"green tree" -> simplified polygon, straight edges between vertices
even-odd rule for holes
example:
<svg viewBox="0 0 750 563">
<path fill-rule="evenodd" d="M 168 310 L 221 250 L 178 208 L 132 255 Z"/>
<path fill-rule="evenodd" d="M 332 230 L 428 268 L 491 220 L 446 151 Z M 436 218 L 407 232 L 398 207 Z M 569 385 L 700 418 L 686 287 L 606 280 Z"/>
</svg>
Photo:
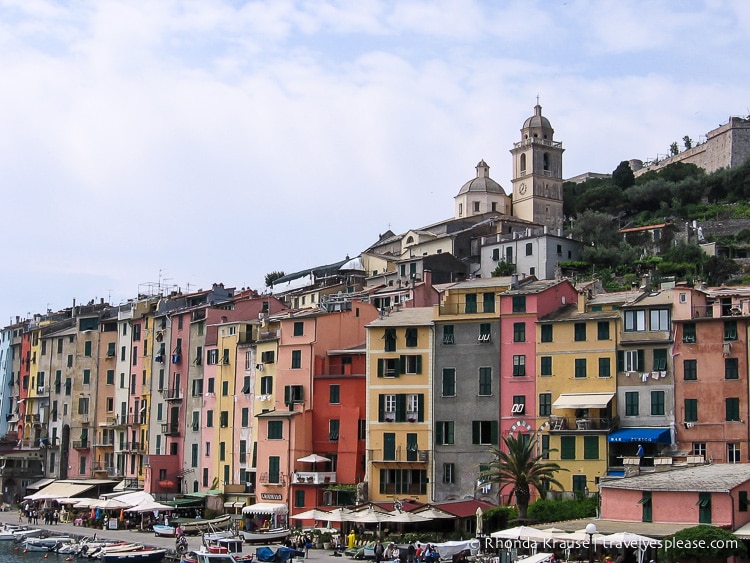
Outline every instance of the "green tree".
<svg viewBox="0 0 750 563">
<path fill-rule="evenodd" d="M 703 266 L 703 272 L 707 283 L 711 286 L 715 286 L 722 285 L 739 272 L 741 268 L 735 261 L 724 257 L 716 256 L 710 256 L 705 262 Z"/>
<path fill-rule="evenodd" d="M 514 263 L 503 261 L 498 262 L 497 266 L 492 273 L 492 277 L 499 277 L 512 275 L 516 271 L 516 267 Z"/>
<path fill-rule="evenodd" d="M 671 143 L 669 151 L 671 156 L 675 156 L 675 155 L 679 154 L 679 147 L 677 142 L 672 142 L 674 143 Z"/>
<path fill-rule="evenodd" d="M 519 433 L 517 437 L 511 435 L 502 437 L 504 447 L 508 451 L 498 448 L 490 448 L 494 459 L 489 465 L 487 470 L 480 473 L 480 483 L 498 483 L 500 493 L 508 487 L 512 488 L 508 500 L 515 498 L 518 509 L 518 519 L 522 521 L 527 520 L 527 514 L 533 488 L 543 497 L 550 485 L 563 489 L 561 484 L 555 478 L 556 472 L 564 470 L 557 463 L 544 460 L 541 453 L 536 453 L 538 435 L 526 436 Z"/>
<path fill-rule="evenodd" d="M 265 275 L 265 287 L 271 287 L 274 282 L 286 274 L 282 271 L 272 271 Z"/>
<path fill-rule="evenodd" d="M 687 135 L 683 137 L 683 143 L 686 150 L 687 150 L 692 148 L 692 139 L 688 136 Z"/>
<path fill-rule="evenodd" d="M 670 549 L 660 548 L 659 553 L 659 558 L 667 558 L 672 561 L 711 559 L 724 560 L 731 556 L 746 557 L 747 550 L 743 542 L 730 532 L 716 526 L 704 524 L 684 529 L 666 538 L 663 545 L 670 545 Z"/>
<path fill-rule="evenodd" d="M 635 177 L 628 161 L 622 161 L 612 173 L 612 181 L 617 187 L 625 189 L 635 184 Z"/>
<path fill-rule="evenodd" d="M 571 229 L 571 233 L 574 239 L 579 240 L 586 246 L 590 246 L 595 245 L 609 247 L 618 245 L 622 239 L 621 235 L 617 232 L 619 228 L 616 220 L 611 215 L 591 210 L 587 210 L 580 214 Z"/>
</svg>

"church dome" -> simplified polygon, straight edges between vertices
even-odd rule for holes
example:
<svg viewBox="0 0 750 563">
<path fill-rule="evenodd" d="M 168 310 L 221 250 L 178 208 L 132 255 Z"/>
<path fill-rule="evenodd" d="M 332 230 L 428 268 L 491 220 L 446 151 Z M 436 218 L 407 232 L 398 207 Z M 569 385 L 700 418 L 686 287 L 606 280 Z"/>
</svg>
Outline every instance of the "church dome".
<svg viewBox="0 0 750 563">
<path fill-rule="evenodd" d="M 477 176 L 463 185 L 457 195 L 465 194 L 469 192 L 474 192 L 489 193 L 507 195 L 501 185 L 489 177 L 489 167 L 483 159 L 476 166 L 477 172 Z"/>
<path fill-rule="evenodd" d="M 535 111 L 534 115 L 526 119 L 523 125 L 523 129 L 532 128 L 543 128 L 552 129 L 551 125 L 549 121 L 546 117 L 542 116 L 541 107 L 538 103 L 533 110 Z"/>
</svg>

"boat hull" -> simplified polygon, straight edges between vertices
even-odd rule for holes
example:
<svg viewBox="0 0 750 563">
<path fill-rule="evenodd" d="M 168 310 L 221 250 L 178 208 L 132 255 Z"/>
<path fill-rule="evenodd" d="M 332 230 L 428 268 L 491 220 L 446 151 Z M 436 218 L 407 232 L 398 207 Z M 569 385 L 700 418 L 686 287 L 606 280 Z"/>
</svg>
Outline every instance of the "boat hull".
<svg viewBox="0 0 750 563">
<path fill-rule="evenodd" d="M 193 535 L 203 532 L 210 532 L 216 529 L 225 529 L 232 526 L 232 515 L 228 514 L 218 518 L 205 520 L 201 519 L 193 520 L 186 520 L 180 519 L 179 524 L 185 534 Z"/>
<path fill-rule="evenodd" d="M 291 530 L 287 528 L 280 528 L 264 531 L 252 531 L 254 532 L 242 531 L 239 532 L 246 543 L 267 543 L 280 542 L 287 538 L 291 534 Z"/>
<path fill-rule="evenodd" d="M 106 553 L 101 556 L 102 563 L 144 563 L 159 562 L 166 556 L 166 549 L 153 549 L 148 550 L 113 553 Z"/>
</svg>

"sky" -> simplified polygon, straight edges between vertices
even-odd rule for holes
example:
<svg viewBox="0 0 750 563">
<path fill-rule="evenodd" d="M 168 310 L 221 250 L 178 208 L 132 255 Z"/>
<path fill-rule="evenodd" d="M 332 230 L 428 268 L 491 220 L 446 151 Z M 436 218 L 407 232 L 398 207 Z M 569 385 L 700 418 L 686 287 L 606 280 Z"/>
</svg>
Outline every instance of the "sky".
<svg viewBox="0 0 750 563">
<path fill-rule="evenodd" d="M 746 59 L 750 29 L 750 1 L 645 1 L 295 0 L 0 0 L 0 281 L 0 324 L 100 298 L 115 305 L 155 288 L 194 291 L 222 282 L 228 287 L 263 289 L 266 272 L 289 273 L 358 255 L 388 229 L 398 233 L 453 217 L 453 198 L 484 158 L 494 179 L 510 193 L 512 171 L 509 151 L 538 100 L 564 148 L 563 173 L 566 178 L 588 171 L 611 173 L 623 159 L 653 160 L 686 135 L 697 141 L 732 116 L 750 115 L 750 68 Z"/>
</svg>

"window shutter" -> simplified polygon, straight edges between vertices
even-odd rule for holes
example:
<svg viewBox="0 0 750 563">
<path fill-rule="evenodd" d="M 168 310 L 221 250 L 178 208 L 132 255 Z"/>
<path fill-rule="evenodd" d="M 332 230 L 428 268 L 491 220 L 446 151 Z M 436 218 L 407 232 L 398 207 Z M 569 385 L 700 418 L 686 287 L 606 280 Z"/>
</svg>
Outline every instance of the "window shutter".
<svg viewBox="0 0 750 563">
<path fill-rule="evenodd" d="M 397 377 L 402 373 L 402 368 L 401 366 L 405 364 L 405 362 L 401 362 L 399 358 L 395 358 L 397 359 L 394 359 L 394 376 Z"/>
<path fill-rule="evenodd" d="M 424 422 L 424 394 L 419 394 L 418 397 L 418 422 Z"/>
<path fill-rule="evenodd" d="M 284 387 L 284 403 L 288 405 L 291 401 L 291 396 L 290 398 L 291 391 L 291 387 L 287 385 L 287 386 Z"/>
<path fill-rule="evenodd" d="M 624 351 L 618 349 L 617 354 L 617 371 L 619 372 L 623 372 L 625 371 L 624 366 Z"/>
<path fill-rule="evenodd" d="M 472 421 L 472 444 L 479 444 L 480 440 L 480 425 L 479 421 Z"/>
<path fill-rule="evenodd" d="M 454 444 L 454 422 L 449 420 L 448 425 L 448 430 L 447 435 L 449 444 Z"/>
<path fill-rule="evenodd" d="M 421 375 L 422 371 L 422 357 L 423 356 L 419 355 L 416 358 L 416 373 Z"/>
<path fill-rule="evenodd" d="M 378 397 L 379 404 L 378 419 L 379 422 L 384 422 L 385 418 L 385 396 L 381 394 Z"/>
<path fill-rule="evenodd" d="M 381 379 L 384 375 L 384 360 L 380 357 L 377 361 L 377 377 L 381 377 Z"/>
<path fill-rule="evenodd" d="M 405 372 L 406 360 L 406 356 L 404 355 L 400 355 L 399 357 L 398 364 L 396 372 L 399 374 L 404 374 Z"/>
<path fill-rule="evenodd" d="M 398 394 L 396 397 L 396 411 L 395 422 L 406 422 L 406 395 L 402 394 Z"/>
<path fill-rule="evenodd" d="M 644 371 L 645 369 L 645 352 L 643 349 L 639 349 L 638 351 L 637 349 L 637 354 L 638 370 L 640 371 Z"/>
<path fill-rule="evenodd" d="M 498 446 L 499 441 L 498 422 L 497 420 L 493 420 L 492 422 L 491 420 L 491 442 L 493 446 Z"/>
<path fill-rule="evenodd" d="M 443 434 L 443 429 L 444 423 L 442 422 L 437 422 L 435 428 L 436 444 L 442 444 L 444 443 Z"/>
</svg>

